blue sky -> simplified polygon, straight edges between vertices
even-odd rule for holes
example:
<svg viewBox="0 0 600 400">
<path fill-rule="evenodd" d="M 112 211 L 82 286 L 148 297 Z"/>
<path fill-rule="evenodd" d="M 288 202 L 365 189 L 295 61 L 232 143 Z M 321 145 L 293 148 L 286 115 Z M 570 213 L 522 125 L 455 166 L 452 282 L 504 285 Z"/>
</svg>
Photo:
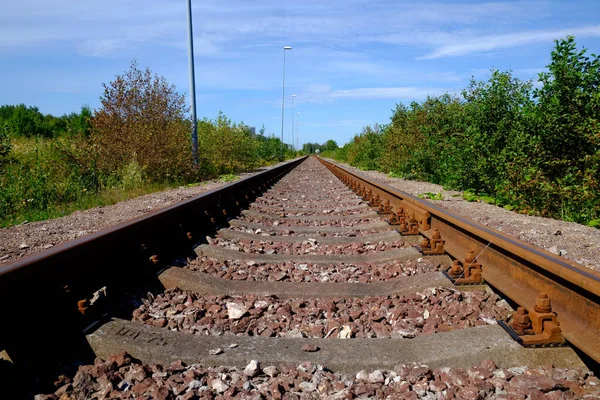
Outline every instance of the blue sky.
<svg viewBox="0 0 600 400">
<path fill-rule="evenodd" d="M 315 0 L 291 1 L 194 0 L 193 4 L 198 116 L 214 118 L 220 109 L 231 118 L 259 128 L 264 124 L 268 133 L 280 134 L 283 46 L 294 46 L 286 55 L 286 99 L 285 140 L 289 143 L 291 132 L 291 94 L 296 93 L 295 111 L 300 112 L 299 129 L 300 142 L 323 142 L 331 137 L 340 144 L 346 142 L 366 124 L 387 123 L 396 103 L 423 99 L 429 94 L 460 91 L 472 76 L 485 80 L 490 68 L 511 69 L 521 78 L 534 78 L 548 63 L 554 39 L 574 34 L 579 47 L 585 46 L 592 52 L 600 53 L 600 1 L 401 1 Z M 38 106 L 42 112 L 58 115 L 78 110 L 84 103 L 98 108 L 103 84 L 126 70 L 132 59 L 164 76 L 183 93 L 189 93 L 185 0 L 106 0 L 102 1 L 30 0 L 4 3 L 0 15 L 0 104 L 24 103 Z"/>
</svg>

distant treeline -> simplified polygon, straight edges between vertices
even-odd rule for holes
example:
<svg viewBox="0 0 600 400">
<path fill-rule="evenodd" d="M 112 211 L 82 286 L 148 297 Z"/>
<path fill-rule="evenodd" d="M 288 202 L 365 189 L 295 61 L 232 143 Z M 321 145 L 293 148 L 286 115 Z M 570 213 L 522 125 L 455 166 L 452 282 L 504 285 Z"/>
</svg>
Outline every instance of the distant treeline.
<svg viewBox="0 0 600 400">
<path fill-rule="evenodd" d="M 78 114 L 75 112 L 58 117 L 48 114 L 41 113 L 37 107 L 28 107 L 22 103 L 18 105 L 6 105 L 0 106 L 0 129 L 7 135 L 15 137 L 32 137 L 39 136 L 50 138 L 65 134 L 89 134 L 90 130 L 89 118 L 93 115 L 89 106 L 83 106 Z"/>
<path fill-rule="evenodd" d="M 447 94 L 428 98 L 422 103 L 397 104 L 389 124 L 366 127 L 342 148 L 325 154 L 363 169 L 378 170 L 409 179 L 425 180 L 451 188 L 470 191 L 473 199 L 479 196 L 506 208 L 598 226 L 600 217 L 600 58 L 577 48 L 574 38 L 569 37 L 555 42 L 547 72 L 540 73 L 537 84 L 514 77 L 511 72 L 493 70 L 487 81 L 471 81 L 460 96 Z"/>
<path fill-rule="evenodd" d="M 329 140 L 322 144 L 314 143 L 305 143 L 302 150 L 304 153 L 313 154 L 319 152 L 321 153 L 327 151 L 333 151 L 338 149 L 338 144 L 333 140 Z"/>
</svg>

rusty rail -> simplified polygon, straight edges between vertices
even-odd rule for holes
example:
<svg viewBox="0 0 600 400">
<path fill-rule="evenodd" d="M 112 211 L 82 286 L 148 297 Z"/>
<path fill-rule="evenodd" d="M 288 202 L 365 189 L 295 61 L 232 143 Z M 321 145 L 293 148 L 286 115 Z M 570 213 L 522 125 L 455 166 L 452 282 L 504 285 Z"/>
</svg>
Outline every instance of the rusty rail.
<svg viewBox="0 0 600 400">
<path fill-rule="evenodd" d="M 539 293 L 547 294 L 551 302 L 551 307 L 556 316 L 565 339 L 595 360 L 600 363 L 600 273 L 583 267 L 542 249 L 460 216 L 453 214 L 442 208 L 384 184 L 378 183 L 368 177 L 319 158 L 322 163 L 345 183 L 385 214 L 389 214 L 391 223 L 401 223 L 401 234 L 421 234 L 427 238 L 425 245 L 431 244 L 424 253 L 435 254 L 436 250 L 444 251 L 467 267 L 462 276 L 471 274 L 470 278 L 477 280 L 481 278 L 534 315 L 539 316 L 540 304 Z M 478 266 L 473 272 L 472 266 Z"/>
</svg>

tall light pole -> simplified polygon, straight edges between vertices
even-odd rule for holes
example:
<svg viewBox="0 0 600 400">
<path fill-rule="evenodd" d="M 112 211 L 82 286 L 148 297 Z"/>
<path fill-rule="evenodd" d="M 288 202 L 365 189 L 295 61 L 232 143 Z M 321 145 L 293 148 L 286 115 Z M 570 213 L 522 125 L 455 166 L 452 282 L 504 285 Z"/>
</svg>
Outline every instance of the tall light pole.
<svg viewBox="0 0 600 400">
<path fill-rule="evenodd" d="M 191 0 L 187 0 L 187 10 L 188 32 L 188 47 L 189 69 L 190 91 L 190 98 L 192 126 L 192 156 L 195 164 L 198 164 L 198 144 L 197 127 L 196 110 L 195 87 L 194 55 L 193 42 L 192 13 Z"/>
<path fill-rule="evenodd" d="M 296 96 L 296 94 L 293 94 L 292 97 L 292 131 L 291 142 L 293 148 L 294 146 L 294 99 Z"/>
<path fill-rule="evenodd" d="M 297 112 L 296 125 L 296 147 L 298 147 L 299 135 L 299 118 L 300 112 Z"/>
<path fill-rule="evenodd" d="M 293 48 L 290 46 L 285 46 L 283 49 L 284 53 L 282 54 L 284 55 L 283 60 L 283 73 L 282 94 L 282 108 L 281 129 L 281 140 L 282 144 L 281 145 L 283 151 L 284 144 L 283 140 L 284 122 L 284 111 L 285 89 L 285 56 L 286 50 L 290 50 Z"/>
</svg>

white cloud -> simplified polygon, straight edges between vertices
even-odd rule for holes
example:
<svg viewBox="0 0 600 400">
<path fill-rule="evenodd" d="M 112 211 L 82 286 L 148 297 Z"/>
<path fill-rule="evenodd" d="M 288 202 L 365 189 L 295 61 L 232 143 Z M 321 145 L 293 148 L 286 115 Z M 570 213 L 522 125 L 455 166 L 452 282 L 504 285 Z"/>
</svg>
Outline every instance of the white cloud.
<svg viewBox="0 0 600 400">
<path fill-rule="evenodd" d="M 316 103 L 331 102 L 339 100 L 360 100 L 389 99 L 406 100 L 421 99 L 425 98 L 429 95 L 438 95 L 447 92 L 447 89 L 420 87 L 367 87 L 347 89 L 338 89 L 334 90 L 328 85 L 311 85 L 303 92 L 298 95 L 297 99 L 297 103 Z"/>
<path fill-rule="evenodd" d="M 440 46 L 431 53 L 418 59 L 435 59 L 452 56 L 461 56 L 475 53 L 488 52 L 498 49 L 507 48 L 539 42 L 547 42 L 570 35 L 582 37 L 596 37 L 600 36 L 600 25 L 575 28 L 546 31 L 542 30 L 530 31 L 526 31 L 515 33 L 495 35 L 486 35 L 468 38 L 462 37 L 456 38 L 453 43 Z"/>
</svg>

